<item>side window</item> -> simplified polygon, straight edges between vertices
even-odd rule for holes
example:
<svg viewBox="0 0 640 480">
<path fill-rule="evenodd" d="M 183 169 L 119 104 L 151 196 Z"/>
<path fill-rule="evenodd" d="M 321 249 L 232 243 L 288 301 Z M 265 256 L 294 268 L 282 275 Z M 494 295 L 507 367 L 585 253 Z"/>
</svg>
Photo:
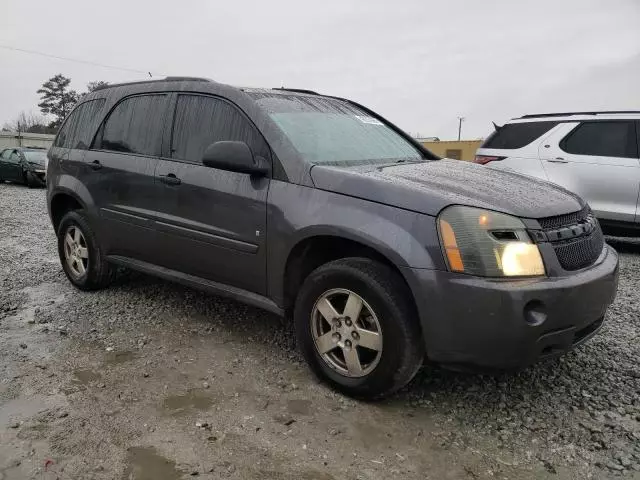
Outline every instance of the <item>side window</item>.
<svg viewBox="0 0 640 480">
<path fill-rule="evenodd" d="M 105 102 L 105 99 L 98 99 L 85 102 L 77 106 L 71 113 L 60 130 L 53 145 L 56 147 L 68 148 L 75 149 L 88 149 L 91 137 L 95 131 L 95 121 L 97 113 L 101 110 Z"/>
<path fill-rule="evenodd" d="M 12 152 L 12 150 L 8 149 L 4 149 L 6 150 L 3 150 L 0 156 L 0 157 L 4 159 L 8 159 L 10 156 Z"/>
<path fill-rule="evenodd" d="M 179 95 L 177 100 L 172 137 L 172 157 L 178 159 L 200 163 L 205 149 L 211 144 L 217 141 L 243 141 L 249 145 L 255 155 L 270 159 L 269 149 L 264 139 L 251 122 L 233 105 L 221 99 L 198 95 Z"/>
<path fill-rule="evenodd" d="M 481 148 L 506 149 L 519 149 L 529 144 L 556 126 L 559 122 L 545 121 L 539 122 L 527 122 L 506 124 L 491 134 L 482 144 Z"/>
<path fill-rule="evenodd" d="M 97 149 L 144 155 L 160 155 L 163 126 L 167 103 L 167 95 L 159 94 L 157 95 L 144 95 L 125 98 L 114 108 L 101 129 L 101 137 L 97 142 Z"/>
<path fill-rule="evenodd" d="M 629 121 L 601 121 L 597 122 L 586 122 L 581 124 L 576 128 L 560 143 L 560 147 L 568 153 L 583 155 L 638 158 L 638 155 L 634 123 Z"/>
<path fill-rule="evenodd" d="M 20 155 L 15 151 L 11 151 L 9 156 L 8 161 L 11 163 L 19 163 L 20 159 Z"/>
</svg>

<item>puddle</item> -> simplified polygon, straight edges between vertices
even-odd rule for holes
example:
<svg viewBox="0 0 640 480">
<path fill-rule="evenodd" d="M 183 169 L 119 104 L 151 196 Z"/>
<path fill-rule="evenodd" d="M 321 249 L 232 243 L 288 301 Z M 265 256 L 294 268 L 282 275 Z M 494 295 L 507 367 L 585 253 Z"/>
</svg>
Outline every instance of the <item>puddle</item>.
<svg viewBox="0 0 640 480">
<path fill-rule="evenodd" d="M 127 459 L 127 466 L 122 476 L 122 480 L 180 480 L 182 477 L 182 473 L 176 469 L 176 463 L 158 454 L 154 448 L 134 447 L 128 448 Z"/>
<path fill-rule="evenodd" d="M 312 402 L 309 400 L 294 399 L 288 401 L 287 406 L 288 412 L 292 414 L 305 415 L 309 415 L 311 412 L 311 408 Z"/>
<path fill-rule="evenodd" d="M 213 397 L 204 393 L 203 391 L 197 390 L 192 390 L 185 394 L 168 396 L 164 399 L 163 408 L 170 411 L 174 414 L 180 413 L 188 409 L 207 410 L 213 405 L 214 401 Z"/>
<path fill-rule="evenodd" d="M 86 385 L 92 382 L 99 380 L 102 376 L 98 373 L 88 369 L 78 369 L 74 371 L 74 377 L 71 382 L 74 384 Z"/>
<path fill-rule="evenodd" d="M 121 351 L 117 352 L 107 352 L 104 358 L 104 365 L 115 365 L 127 362 L 135 359 L 136 357 L 135 353 L 128 351 Z"/>
<path fill-rule="evenodd" d="M 35 395 L 28 398 L 20 397 L 4 403 L 0 409 L 0 427 L 18 420 L 26 419 L 34 416 L 41 412 L 60 406 L 66 405 L 66 400 L 62 397 L 53 395 L 45 397 L 43 396 Z"/>
</svg>

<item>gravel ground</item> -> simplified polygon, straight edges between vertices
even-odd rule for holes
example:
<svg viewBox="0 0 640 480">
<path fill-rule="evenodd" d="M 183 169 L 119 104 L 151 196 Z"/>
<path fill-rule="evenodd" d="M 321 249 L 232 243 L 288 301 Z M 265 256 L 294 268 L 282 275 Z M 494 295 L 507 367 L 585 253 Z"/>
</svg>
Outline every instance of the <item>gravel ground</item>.
<svg viewBox="0 0 640 480">
<path fill-rule="evenodd" d="M 601 333 L 585 345 L 557 361 L 543 363 L 516 374 L 493 376 L 458 374 L 426 366 L 409 386 L 387 401 L 371 404 L 354 402 L 331 391 L 312 377 L 295 349 L 291 325 L 268 313 L 141 275 L 123 272 L 111 289 L 87 294 L 71 288 L 60 268 L 53 233 L 46 213 L 45 192 L 2 183 L 0 187 L 0 479 L 136 479 L 225 478 L 286 479 L 469 478 L 566 479 L 640 477 L 640 351 L 638 331 L 640 318 L 640 241 L 609 240 L 621 253 L 620 290 Z"/>
</svg>

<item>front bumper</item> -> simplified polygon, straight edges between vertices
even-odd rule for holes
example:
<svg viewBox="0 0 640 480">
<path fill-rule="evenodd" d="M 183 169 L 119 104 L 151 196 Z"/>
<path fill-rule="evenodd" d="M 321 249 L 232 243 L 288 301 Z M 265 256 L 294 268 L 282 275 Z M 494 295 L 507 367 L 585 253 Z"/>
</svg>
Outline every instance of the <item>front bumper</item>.
<svg viewBox="0 0 640 480">
<path fill-rule="evenodd" d="M 34 180 L 42 185 L 46 185 L 46 170 L 42 168 L 43 169 L 37 168 L 39 169 L 34 169 L 30 170 L 31 175 Z"/>
<path fill-rule="evenodd" d="M 593 266 L 566 276 L 518 280 L 490 279 L 440 271 L 420 269 L 405 269 L 405 275 L 416 298 L 429 360 L 458 368 L 479 367 L 493 369 L 505 369 L 525 367 L 540 359 L 560 355 L 590 338 L 601 328 L 607 308 L 615 298 L 618 279 L 618 256 L 614 249 L 606 245 L 600 257 Z"/>
</svg>

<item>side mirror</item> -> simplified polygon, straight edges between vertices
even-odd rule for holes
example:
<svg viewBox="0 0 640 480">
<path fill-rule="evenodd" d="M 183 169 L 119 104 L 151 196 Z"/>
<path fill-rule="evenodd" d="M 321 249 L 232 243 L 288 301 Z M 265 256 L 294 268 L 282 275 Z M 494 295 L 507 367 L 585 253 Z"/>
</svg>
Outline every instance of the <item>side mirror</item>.
<svg viewBox="0 0 640 480">
<path fill-rule="evenodd" d="M 202 161 L 205 166 L 230 171 L 259 176 L 265 176 L 268 172 L 268 166 L 262 162 L 256 161 L 262 158 L 254 158 L 250 148 L 246 143 L 239 141 L 219 141 L 208 146 L 203 155 Z"/>
</svg>

